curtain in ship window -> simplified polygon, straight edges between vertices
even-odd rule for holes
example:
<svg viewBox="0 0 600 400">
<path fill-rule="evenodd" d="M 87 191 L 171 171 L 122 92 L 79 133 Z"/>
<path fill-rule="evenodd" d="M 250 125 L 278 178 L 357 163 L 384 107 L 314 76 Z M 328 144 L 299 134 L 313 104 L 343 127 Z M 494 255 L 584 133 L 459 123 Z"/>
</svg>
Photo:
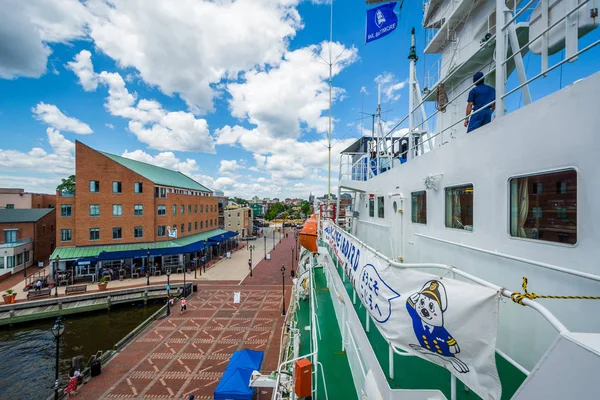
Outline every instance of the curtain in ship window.
<svg viewBox="0 0 600 400">
<path fill-rule="evenodd" d="M 518 190 L 519 213 L 518 218 L 518 237 L 528 237 L 524 227 L 529 211 L 529 191 L 528 178 L 524 178 L 520 180 L 519 179 Z"/>
<path fill-rule="evenodd" d="M 461 217 L 462 213 L 460 195 L 460 191 L 455 189 L 454 193 L 453 208 L 454 208 L 453 213 L 453 227 L 455 228 L 464 229 L 464 225 L 463 225 Z"/>
</svg>

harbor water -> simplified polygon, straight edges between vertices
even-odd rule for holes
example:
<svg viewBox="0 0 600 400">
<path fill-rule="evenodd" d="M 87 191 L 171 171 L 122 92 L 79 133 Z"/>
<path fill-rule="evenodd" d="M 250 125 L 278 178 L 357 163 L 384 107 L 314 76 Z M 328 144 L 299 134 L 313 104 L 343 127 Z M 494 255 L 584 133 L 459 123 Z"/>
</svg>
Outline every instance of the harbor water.
<svg viewBox="0 0 600 400">
<path fill-rule="evenodd" d="M 45 399 L 54 393 L 56 342 L 50 330 L 56 319 L 47 319 L 39 321 L 0 328 L 0 400 L 23 399 Z M 60 377 L 61 389 L 66 386 L 72 358 L 76 356 L 83 356 L 84 364 L 99 350 L 108 350 L 160 308 L 164 303 L 147 304 L 138 303 L 129 305 L 121 305 L 114 307 L 109 311 L 98 311 L 62 317 L 66 328 L 60 340 Z"/>
</svg>

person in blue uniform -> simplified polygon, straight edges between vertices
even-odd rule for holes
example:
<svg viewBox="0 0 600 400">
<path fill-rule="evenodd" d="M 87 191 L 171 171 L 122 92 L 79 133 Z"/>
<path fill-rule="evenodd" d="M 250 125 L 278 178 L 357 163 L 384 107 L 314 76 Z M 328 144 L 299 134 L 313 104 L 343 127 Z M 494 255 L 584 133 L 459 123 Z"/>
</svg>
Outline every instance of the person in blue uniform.
<svg viewBox="0 0 600 400">
<path fill-rule="evenodd" d="M 467 133 L 491 122 L 493 113 L 495 109 L 495 103 L 488 105 L 491 102 L 495 100 L 495 89 L 483 83 L 483 72 L 478 72 L 474 74 L 473 79 L 475 86 L 469 93 L 467 102 L 466 113 L 466 118 L 464 124 L 467 129 Z M 474 112 L 479 110 L 486 106 L 484 109 L 471 116 L 469 115 Z"/>
</svg>

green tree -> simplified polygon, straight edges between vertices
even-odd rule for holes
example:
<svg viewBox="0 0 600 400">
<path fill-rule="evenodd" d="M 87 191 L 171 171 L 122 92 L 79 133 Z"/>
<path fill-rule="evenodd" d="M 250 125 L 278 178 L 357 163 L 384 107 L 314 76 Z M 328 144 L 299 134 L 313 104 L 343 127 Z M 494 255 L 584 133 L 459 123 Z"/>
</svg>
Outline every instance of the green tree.
<svg viewBox="0 0 600 400">
<path fill-rule="evenodd" d="M 306 215 L 308 215 L 310 212 L 310 205 L 308 201 L 304 200 L 301 205 L 301 211 Z"/>
<path fill-rule="evenodd" d="M 56 190 L 59 191 L 64 192 L 75 193 L 75 175 L 72 175 L 67 178 L 63 178 L 61 183 L 57 186 Z"/>
<path fill-rule="evenodd" d="M 278 202 L 273 204 L 272 204 L 269 209 L 265 215 L 265 219 L 267 220 L 271 220 L 276 219 L 278 215 L 284 211 L 285 211 L 286 207 L 282 203 Z"/>
</svg>

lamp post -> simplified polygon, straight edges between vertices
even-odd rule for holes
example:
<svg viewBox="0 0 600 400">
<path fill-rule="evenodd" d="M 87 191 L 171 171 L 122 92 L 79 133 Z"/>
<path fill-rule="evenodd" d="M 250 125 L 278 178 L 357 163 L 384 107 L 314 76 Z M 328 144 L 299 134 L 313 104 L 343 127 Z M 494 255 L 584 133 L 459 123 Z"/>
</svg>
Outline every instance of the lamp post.
<svg viewBox="0 0 600 400">
<path fill-rule="evenodd" d="M 58 277 L 58 273 L 59 263 L 60 258 L 57 254 L 55 261 L 56 264 L 55 265 L 54 277 L 55 293 L 55 297 L 58 297 L 58 280 L 57 282 Z"/>
<path fill-rule="evenodd" d="M 263 236 L 264 240 L 264 257 L 266 260 L 267 248 L 266 250 L 267 244 L 267 239 L 266 235 Z"/>
<path fill-rule="evenodd" d="M 204 273 L 206 273 L 206 258 L 207 240 L 204 240 L 204 250 L 203 265 Z"/>
<path fill-rule="evenodd" d="M 221 235 L 221 251 L 224 251 L 222 250 L 224 246 L 226 250 L 226 246 L 224 242 L 224 235 Z"/>
<path fill-rule="evenodd" d="M 146 269 L 147 286 L 149 286 L 150 282 L 150 261 L 150 249 L 147 249 Z"/>
<path fill-rule="evenodd" d="M 253 245 L 249 245 L 248 247 L 250 251 L 249 267 L 250 271 L 250 277 L 254 276 L 252 274 L 252 252 L 255 248 L 255 246 Z"/>
<path fill-rule="evenodd" d="M 183 275 L 184 273 L 184 283 L 183 296 L 186 297 L 187 290 L 186 289 L 186 269 L 184 264 Z"/>
<path fill-rule="evenodd" d="M 167 296 L 166 315 L 169 316 L 170 316 L 170 276 L 171 272 L 170 269 L 171 268 L 167 269 L 166 273 L 168 281 L 167 282 Z"/>
<path fill-rule="evenodd" d="M 54 389 L 55 393 L 54 400 L 58 400 L 59 396 L 59 354 L 60 338 L 64 331 L 65 327 L 61 320 L 60 315 L 56 321 L 52 328 L 50 329 L 56 341 L 55 378 L 55 385 Z"/>
<path fill-rule="evenodd" d="M 27 273 L 26 268 L 27 270 L 27 264 L 25 256 L 25 254 L 27 250 L 26 246 L 23 250 L 22 256 L 24 268 L 23 267 L 24 275 L 25 279 L 27 277 Z"/>
<path fill-rule="evenodd" d="M 273 234 L 273 250 L 275 247 L 275 234 L 276 232 L 274 227 Z"/>
<path fill-rule="evenodd" d="M 294 247 L 292 244 L 291 249 L 291 253 L 292 257 L 291 262 L 292 260 L 291 269 L 291 277 L 293 278 L 295 277 L 294 264 Z"/>
<path fill-rule="evenodd" d="M 285 304 L 285 282 L 284 284 L 285 278 L 285 267 L 283 264 L 281 268 L 282 280 L 282 315 L 284 316 L 286 315 Z"/>
</svg>

